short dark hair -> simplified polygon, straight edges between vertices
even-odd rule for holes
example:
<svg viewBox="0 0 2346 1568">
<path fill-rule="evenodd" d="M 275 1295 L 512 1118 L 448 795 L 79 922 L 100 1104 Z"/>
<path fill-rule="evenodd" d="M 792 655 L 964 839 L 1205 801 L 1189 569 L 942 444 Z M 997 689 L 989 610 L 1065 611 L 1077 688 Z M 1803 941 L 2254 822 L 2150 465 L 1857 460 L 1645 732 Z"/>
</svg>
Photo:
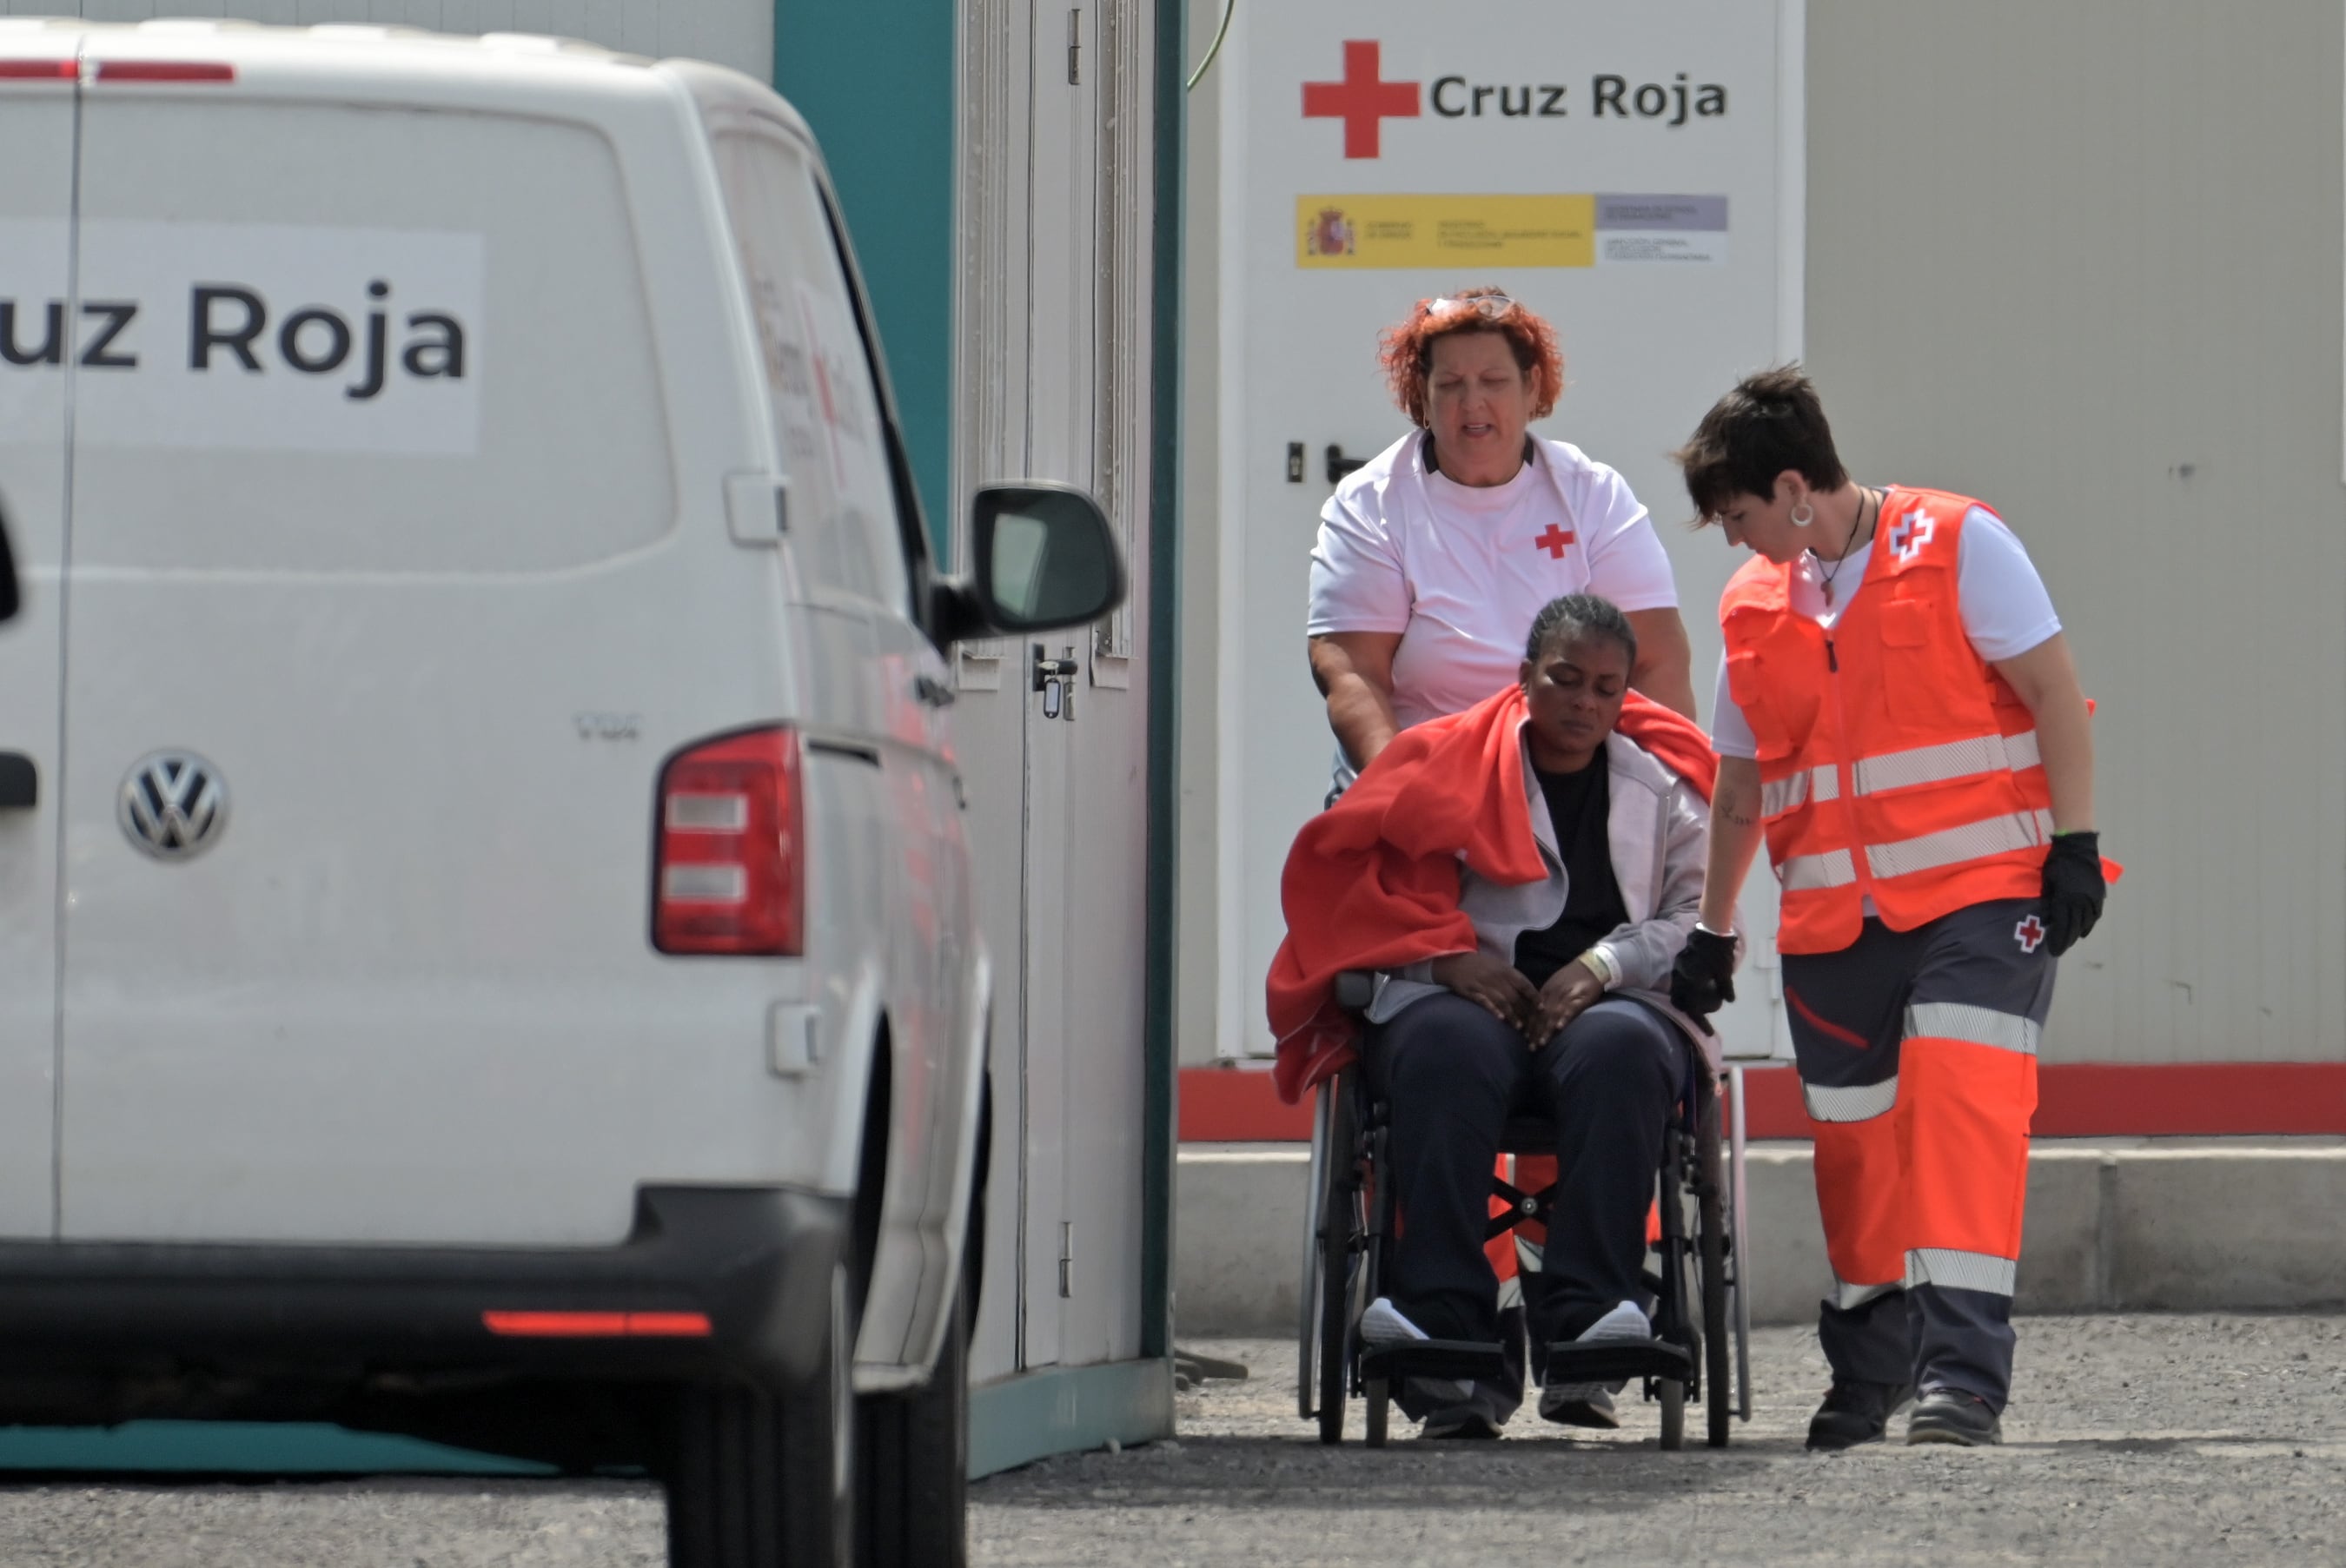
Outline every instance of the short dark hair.
<svg viewBox="0 0 2346 1568">
<path fill-rule="evenodd" d="M 1737 494 L 1772 498 L 1778 477 L 1787 471 L 1798 472 L 1814 490 L 1831 492 L 1849 482 L 1815 386 L 1797 364 L 1787 364 L 1746 376 L 1704 415 L 1690 441 L 1671 455 L 1682 469 L 1698 525 L 1716 519 Z"/>
<path fill-rule="evenodd" d="M 1607 638 L 1618 644 L 1626 652 L 1633 671 L 1636 666 L 1637 648 L 1637 636 L 1625 613 L 1606 598 L 1586 593 L 1559 596 L 1544 606 L 1532 626 L 1525 656 L 1526 662 L 1535 662 L 1548 643 L 1559 639 L 1568 641 L 1586 636 Z"/>
</svg>

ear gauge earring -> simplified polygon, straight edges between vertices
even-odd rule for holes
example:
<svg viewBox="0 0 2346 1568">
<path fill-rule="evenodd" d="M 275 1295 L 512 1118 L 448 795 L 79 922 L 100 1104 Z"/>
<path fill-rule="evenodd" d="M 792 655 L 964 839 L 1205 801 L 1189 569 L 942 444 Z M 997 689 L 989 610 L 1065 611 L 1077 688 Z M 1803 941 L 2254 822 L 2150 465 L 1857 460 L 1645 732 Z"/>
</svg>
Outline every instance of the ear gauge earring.
<svg viewBox="0 0 2346 1568">
<path fill-rule="evenodd" d="M 1793 526 L 1802 528 L 1810 527 L 1815 520 L 1815 516 L 1812 506 L 1805 502 L 1792 509 L 1790 514 L 1790 520 Z"/>
</svg>

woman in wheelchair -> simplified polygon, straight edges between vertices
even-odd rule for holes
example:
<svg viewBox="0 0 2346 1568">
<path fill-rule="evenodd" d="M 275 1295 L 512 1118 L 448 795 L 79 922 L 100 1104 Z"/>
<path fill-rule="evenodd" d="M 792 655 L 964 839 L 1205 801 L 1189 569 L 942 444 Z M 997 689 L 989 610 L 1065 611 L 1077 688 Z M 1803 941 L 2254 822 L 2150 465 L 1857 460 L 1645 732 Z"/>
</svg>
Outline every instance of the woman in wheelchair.
<svg viewBox="0 0 2346 1568">
<path fill-rule="evenodd" d="M 1375 924 L 1413 907 L 1457 949 L 1404 964 L 1382 963 L 1359 1048 L 1372 1092 L 1390 1107 L 1391 1177 L 1400 1217 L 1378 1296 L 1359 1323 L 1362 1342 L 1502 1339 L 1500 1287 L 1484 1247 L 1494 1162 L 1509 1116 L 1540 1117 L 1555 1125 L 1558 1179 L 1540 1270 L 1523 1280 L 1531 1345 L 1650 1339 L 1642 1270 L 1664 1137 L 1694 1063 L 1696 1023 L 1673 1009 L 1667 993 L 1671 968 L 1697 918 L 1708 845 L 1707 773 L 1695 783 L 1618 729 L 1637 647 L 1630 623 L 1609 601 L 1578 594 L 1553 601 L 1536 617 L 1515 689 L 1404 736 L 1348 797 L 1300 837 L 1286 876 L 1290 936 L 1271 977 L 1275 1024 L 1282 989 L 1328 954 L 1376 944 Z M 1395 1394 L 1426 1436 L 1492 1437 L 1522 1400 L 1513 1375 L 1500 1381 L 1409 1378 Z M 1541 1415 L 1569 1426 L 1616 1427 L 1611 1391 L 1598 1384 L 1556 1382 L 1541 1390 Z M 1691 773 L 1708 762 L 1698 729 L 1634 697 L 1642 729 Z M 1360 876 L 1361 837 L 1373 830 L 1375 871 Z M 1449 831 L 1436 821 L 1446 808 L 1467 820 Z"/>
</svg>

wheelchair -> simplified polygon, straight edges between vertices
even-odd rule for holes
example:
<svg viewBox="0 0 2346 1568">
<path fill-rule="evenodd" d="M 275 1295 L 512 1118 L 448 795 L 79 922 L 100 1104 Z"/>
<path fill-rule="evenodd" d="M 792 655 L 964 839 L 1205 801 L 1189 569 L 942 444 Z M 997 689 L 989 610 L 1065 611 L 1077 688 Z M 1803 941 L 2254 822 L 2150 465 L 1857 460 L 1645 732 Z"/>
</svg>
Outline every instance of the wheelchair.
<svg viewBox="0 0 2346 1568">
<path fill-rule="evenodd" d="M 1740 1066 L 1714 1074 L 1695 1049 L 1696 1071 L 1674 1112 L 1658 1178 L 1659 1239 L 1650 1244 L 1644 1284 L 1654 1299 L 1652 1341 L 1586 1345 L 1563 1340 L 1545 1348 L 1547 1380 L 1639 1383 L 1646 1401 L 1659 1404 L 1661 1449 L 1682 1449 L 1689 1402 L 1705 1409 L 1708 1446 L 1726 1446 L 1733 1419 L 1750 1420 L 1749 1320 L 1743 1247 L 1745 1125 Z M 1317 1421 L 1322 1444 L 1341 1442 L 1348 1398 L 1365 1401 L 1367 1445 L 1382 1448 L 1388 1439 L 1393 1394 L 1403 1378 L 1491 1379 L 1502 1375 L 1507 1359 L 1502 1344 L 1428 1339 L 1382 1347 L 1365 1346 L 1359 1336 L 1360 1319 L 1381 1292 L 1385 1245 L 1395 1230 L 1392 1185 L 1382 1179 L 1390 1134 L 1384 1107 L 1370 1092 L 1360 1063 L 1318 1087 L 1313 1126 L 1298 1322 L 1298 1414 Z M 1494 1176 L 1494 1196 L 1505 1209 L 1491 1219 L 1485 1239 L 1510 1234 L 1526 1220 L 1545 1221 L 1555 1188 L 1530 1194 Z M 1502 1130 L 1502 1154 L 1552 1154 L 1555 1132 L 1545 1119 L 1517 1117 Z M 1355 972 L 1340 977 L 1337 1001 L 1355 1014 L 1366 1011 L 1375 976 Z M 1722 1109 L 1731 1110 L 1731 1130 L 1722 1138 Z"/>
</svg>

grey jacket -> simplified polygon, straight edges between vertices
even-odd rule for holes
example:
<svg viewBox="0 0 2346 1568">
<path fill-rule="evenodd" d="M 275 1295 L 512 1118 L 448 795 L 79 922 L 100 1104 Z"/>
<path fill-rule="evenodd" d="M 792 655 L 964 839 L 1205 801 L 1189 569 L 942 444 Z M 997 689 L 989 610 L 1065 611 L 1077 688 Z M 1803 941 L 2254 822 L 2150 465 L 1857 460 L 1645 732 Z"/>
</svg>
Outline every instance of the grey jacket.
<svg viewBox="0 0 2346 1568">
<path fill-rule="evenodd" d="M 1617 732 L 1606 739 L 1611 861 L 1629 921 L 1597 944 L 1619 977 L 1612 991 L 1650 1003 L 1676 1021 L 1717 1068 L 1720 1059 L 1719 1042 L 1671 1005 L 1668 994 L 1671 968 L 1697 921 L 1706 871 L 1708 811 L 1698 791 Z M 1544 881 L 1513 885 L 1495 884 L 1462 866 L 1460 905 L 1475 928 L 1479 950 L 1512 965 L 1518 936 L 1554 925 L 1567 902 L 1567 881 L 1551 819 L 1533 769 L 1527 738 L 1519 729 L 1526 810 L 1548 874 Z M 1383 1023 L 1411 1003 L 1445 988 L 1432 983 L 1430 961 L 1380 976 L 1366 1018 L 1372 1023 Z"/>
</svg>

